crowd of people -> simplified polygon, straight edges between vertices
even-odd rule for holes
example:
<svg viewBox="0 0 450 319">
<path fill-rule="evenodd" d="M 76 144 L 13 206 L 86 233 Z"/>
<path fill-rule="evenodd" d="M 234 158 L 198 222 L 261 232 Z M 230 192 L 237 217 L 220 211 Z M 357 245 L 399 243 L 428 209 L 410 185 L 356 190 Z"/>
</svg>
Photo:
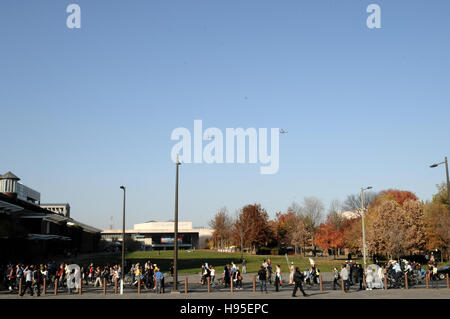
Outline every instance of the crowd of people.
<svg viewBox="0 0 450 319">
<path fill-rule="evenodd" d="M 131 280 L 131 285 L 136 287 L 140 284 L 145 290 L 152 290 L 159 294 L 163 292 L 164 288 L 164 276 L 157 264 L 153 264 L 149 259 L 143 266 L 140 263 L 132 264 L 130 270 L 128 274 Z M 170 267 L 171 274 L 173 277 L 173 263 Z"/>
<path fill-rule="evenodd" d="M 27 292 L 40 296 L 45 279 L 46 288 L 56 288 L 71 293 L 75 286 L 71 284 L 77 277 L 85 287 L 101 287 L 105 284 L 111 286 L 120 281 L 122 274 L 121 265 L 97 265 L 91 264 L 79 267 L 79 274 L 67 264 L 58 264 L 53 261 L 46 264 L 27 265 L 11 263 L 5 266 L 0 266 L 0 286 L 22 296 Z M 351 286 L 359 286 L 359 290 L 383 289 L 387 282 L 389 288 L 404 288 L 406 276 L 409 285 L 421 282 L 427 277 L 435 286 L 437 281 L 437 265 L 433 258 L 429 258 L 427 267 L 419 263 L 405 260 L 391 260 L 383 265 L 377 260 L 364 271 L 363 266 L 351 260 L 342 264 L 339 271 L 335 266 L 333 270 L 333 290 L 339 289 L 342 280 L 345 292 L 349 292 Z M 152 290 L 157 293 L 164 293 L 164 275 L 159 267 L 149 260 L 143 264 L 137 263 L 131 265 L 130 269 L 125 274 L 124 283 L 133 287 L 141 287 L 146 290 Z M 219 285 L 226 287 L 233 285 L 236 290 L 243 290 L 243 276 L 246 272 L 246 260 L 242 259 L 240 267 L 232 261 L 224 267 L 221 276 L 217 279 L 215 266 L 206 263 L 202 264 L 200 282 L 203 286 L 209 282 L 213 288 Z M 311 287 L 319 284 L 320 269 L 313 263 L 303 272 L 291 262 L 289 266 L 289 279 L 287 283 L 294 286 L 293 297 L 298 289 L 307 297 L 303 289 L 303 284 Z M 268 285 L 273 285 L 277 293 L 283 284 L 283 276 L 280 264 L 273 267 L 271 259 L 263 260 L 257 275 L 261 292 L 267 292 Z M 170 273 L 173 278 L 173 264 L 170 264 Z"/>
<path fill-rule="evenodd" d="M 45 282 L 47 288 L 53 288 L 57 285 L 58 290 L 67 290 L 70 294 L 73 289 L 73 283 L 77 275 L 85 286 L 102 287 L 105 281 L 107 285 L 113 285 L 115 280 L 120 280 L 121 272 L 121 265 L 112 265 L 96 266 L 92 263 L 88 266 L 81 266 L 78 275 L 75 271 L 75 269 L 69 269 L 69 264 L 62 263 L 58 265 L 54 260 L 45 264 L 31 264 L 27 265 L 19 263 L 15 264 L 10 263 L 0 270 L 2 274 L 0 284 L 11 292 L 17 293 L 22 296 L 27 291 L 32 295 L 35 293 L 39 296 Z M 22 290 L 19 290 L 20 285 Z"/>
<path fill-rule="evenodd" d="M 387 283 L 388 288 L 405 288 L 405 280 L 407 280 L 408 285 L 412 285 L 422 283 L 426 277 L 430 280 L 433 286 L 437 286 L 437 266 L 434 259 L 429 260 L 427 267 L 429 269 L 425 271 L 425 266 L 417 262 L 410 262 L 404 259 L 399 262 L 395 260 L 391 260 L 384 264 L 382 264 L 377 260 L 364 271 L 363 267 L 354 261 L 347 261 L 341 265 L 341 269 L 339 272 L 336 267 L 333 270 L 334 279 L 333 284 L 334 291 L 339 283 L 339 279 L 342 279 L 344 283 L 344 291 L 349 293 L 349 287 L 359 283 L 359 290 L 363 290 L 363 282 L 365 281 L 365 290 L 384 289 Z"/>
</svg>

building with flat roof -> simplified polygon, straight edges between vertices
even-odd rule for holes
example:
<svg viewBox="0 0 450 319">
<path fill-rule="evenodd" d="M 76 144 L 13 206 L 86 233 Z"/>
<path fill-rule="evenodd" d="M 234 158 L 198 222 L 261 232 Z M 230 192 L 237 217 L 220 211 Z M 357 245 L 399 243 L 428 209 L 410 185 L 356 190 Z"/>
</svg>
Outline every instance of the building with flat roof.
<svg viewBox="0 0 450 319">
<path fill-rule="evenodd" d="M 38 205 L 42 208 L 49 210 L 53 212 L 61 215 L 66 217 L 70 217 L 70 205 L 67 203 L 60 204 L 56 203 L 46 203 L 44 204 L 43 204 Z"/>
<path fill-rule="evenodd" d="M 174 222 L 170 221 L 166 222 L 161 222 L 151 221 L 144 223 L 134 224 L 133 229 L 124 231 L 125 233 L 135 240 L 139 241 L 145 249 L 156 250 L 169 250 L 174 248 Z M 178 222 L 178 247 L 181 249 L 200 249 L 208 247 L 208 242 L 212 236 L 213 230 L 206 228 L 195 228 L 192 226 L 192 222 Z M 101 231 L 101 238 L 107 241 L 111 241 L 115 240 L 120 241 L 122 240 L 122 230 L 113 230 L 109 229 Z"/>
<path fill-rule="evenodd" d="M 11 197 L 30 202 L 35 204 L 40 202 L 40 193 L 18 182 L 20 179 L 10 171 L 5 174 L 0 175 L 0 192 L 5 194 Z"/>
<path fill-rule="evenodd" d="M 70 218 L 70 205 L 62 204 L 67 211 L 65 215 L 63 210 L 59 211 L 51 210 L 46 207 L 39 207 L 40 193 L 18 183 L 19 178 L 10 172 L 0 176 L 0 226 L 0 263 L 16 260 L 35 260 L 61 254 L 65 252 L 88 253 L 97 251 L 101 230 Z"/>
</svg>

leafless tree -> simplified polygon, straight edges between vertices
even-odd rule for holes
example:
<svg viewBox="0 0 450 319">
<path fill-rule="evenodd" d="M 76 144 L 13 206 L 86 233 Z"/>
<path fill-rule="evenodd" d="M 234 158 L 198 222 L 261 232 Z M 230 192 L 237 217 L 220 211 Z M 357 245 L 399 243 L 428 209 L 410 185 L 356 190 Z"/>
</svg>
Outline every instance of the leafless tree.
<svg viewBox="0 0 450 319">
<path fill-rule="evenodd" d="M 231 228 L 233 224 L 232 218 L 228 214 L 227 208 L 223 206 L 219 211 L 209 223 L 209 226 L 213 229 L 213 233 L 212 238 L 216 246 L 219 242 L 222 249 L 224 244 L 228 244 L 231 238 Z"/>
<path fill-rule="evenodd" d="M 304 204 L 301 210 L 302 211 L 303 221 L 305 225 L 306 229 L 311 235 L 311 243 L 314 249 L 314 254 L 315 256 L 316 249 L 314 241 L 314 237 L 316 232 L 316 230 L 322 220 L 324 210 L 324 206 L 321 200 L 315 197 L 304 197 Z"/>
<path fill-rule="evenodd" d="M 356 194 L 348 195 L 341 208 L 345 211 L 351 211 L 356 213 L 359 214 L 361 213 L 361 194 L 360 193 Z M 370 203 L 377 198 L 378 194 L 377 192 L 365 192 L 364 195 L 364 208 L 367 209 Z"/>
</svg>

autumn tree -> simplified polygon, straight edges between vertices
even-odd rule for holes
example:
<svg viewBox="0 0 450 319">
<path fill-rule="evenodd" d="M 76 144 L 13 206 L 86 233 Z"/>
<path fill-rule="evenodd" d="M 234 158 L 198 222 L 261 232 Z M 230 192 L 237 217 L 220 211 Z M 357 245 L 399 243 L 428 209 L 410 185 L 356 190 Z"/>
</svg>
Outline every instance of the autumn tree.
<svg viewBox="0 0 450 319">
<path fill-rule="evenodd" d="M 213 231 L 212 237 L 211 239 L 216 247 L 222 248 L 229 245 L 231 240 L 231 232 L 233 223 L 232 219 L 228 214 L 226 207 L 219 209 L 219 211 L 209 223 L 209 225 Z"/>
<path fill-rule="evenodd" d="M 334 258 L 338 250 L 339 249 L 344 247 L 344 228 L 347 224 L 341 214 L 342 204 L 337 200 L 333 200 L 330 205 L 326 219 L 325 223 L 320 225 L 317 231 L 316 238 L 316 242 L 318 246 L 325 250 L 332 249 Z"/>
<path fill-rule="evenodd" d="M 337 229 L 332 225 L 328 223 L 323 223 L 318 227 L 316 235 L 316 244 L 321 248 L 325 250 L 332 249 L 334 258 L 335 258 L 337 249 L 343 247 L 344 239 L 343 232 Z"/>
<path fill-rule="evenodd" d="M 438 193 L 433 196 L 433 200 L 424 204 L 424 213 L 426 232 L 426 248 L 429 250 L 438 249 L 442 251 L 441 258 L 445 256 L 447 260 L 449 258 L 450 240 L 450 213 L 448 205 L 448 199 L 446 186 L 445 182 L 441 185 L 437 185 Z"/>
<path fill-rule="evenodd" d="M 418 200 L 417 196 L 413 193 L 409 191 L 398 190 L 388 189 L 390 190 L 385 190 L 380 192 L 380 199 L 384 194 L 384 196 L 392 199 L 396 201 L 401 206 L 403 206 L 405 202 L 411 200 L 416 201 Z"/>
<path fill-rule="evenodd" d="M 267 212 L 258 204 L 248 205 L 242 208 L 238 217 L 235 224 L 235 230 L 238 229 L 243 231 L 239 234 L 235 233 L 235 237 L 238 236 L 243 246 L 247 247 L 251 247 L 253 251 L 256 251 L 256 248 L 262 246 L 267 245 L 272 235 L 272 231 L 269 225 L 269 220 Z"/>
<path fill-rule="evenodd" d="M 278 244 L 278 246 L 285 245 L 291 245 L 295 248 L 295 253 L 298 253 L 300 247 L 304 246 L 306 242 L 307 238 L 309 234 L 306 230 L 305 226 L 301 217 L 302 216 L 290 209 L 292 207 L 289 207 L 287 213 L 282 214 L 281 212 L 276 214 L 276 218 L 271 222 L 274 233 L 274 237 Z"/>
<path fill-rule="evenodd" d="M 399 257 L 404 254 L 411 254 L 419 252 L 423 250 L 425 246 L 425 225 L 423 215 L 423 208 L 422 204 L 407 192 L 402 191 L 401 196 L 394 195 L 390 192 L 384 193 L 377 198 L 376 202 L 369 210 L 366 220 L 366 233 L 367 247 L 370 252 L 377 253 L 386 254 L 391 257 Z"/>
<path fill-rule="evenodd" d="M 353 251 L 357 250 L 362 251 L 362 224 L 361 217 L 350 219 L 344 219 L 342 227 L 344 243 L 343 246 Z"/>
</svg>

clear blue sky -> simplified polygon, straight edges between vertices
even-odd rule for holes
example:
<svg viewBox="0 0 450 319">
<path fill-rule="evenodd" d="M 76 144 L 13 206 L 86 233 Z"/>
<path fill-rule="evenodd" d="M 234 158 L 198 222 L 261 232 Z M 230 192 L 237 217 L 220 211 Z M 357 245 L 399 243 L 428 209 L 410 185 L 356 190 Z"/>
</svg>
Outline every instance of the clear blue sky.
<svg viewBox="0 0 450 319">
<path fill-rule="evenodd" d="M 1 137 L 0 172 L 13 171 L 27 185 L 41 192 L 42 202 L 69 202 L 74 218 L 100 228 L 108 228 L 110 216 L 114 216 L 114 228 L 121 227 L 122 184 L 127 186 L 127 228 L 140 221 L 173 219 L 175 166 L 170 160 L 170 151 L 175 142 L 170 140 L 171 131 L 178 126 L 193 129 L 193 119 L 202 119 L 204 127 L 220 128 L 277 127 L 287 129 L 290 133 L 280 136 L 280 169 L 277 175 L 260 175 L 259 164 L 185 164 L 180 167 L 180 221 L 193 221 L 195 226 L 204 226 L 220 207 L 227 206 L 231 213 L 248 203 L 261 203 L 271 215 L 286 209 L 293 200 L 301 202 L 304 196 L 317 196 L 327 205 L 334 199 L 344 200 L 348 194 L 357 193 L 361 186 L 372 185 L 376 191 L 391 188 L 411 190 L 424 200 L 429 199 L 445 176 L 444 167 L 429 169 L 429 165 L 450 155 L 450 1 L 334 0 L 258 0 L 234 1 L 202 0 L 140 1 L 42 0 L 36 1 L 2 0 L 0 4 L 0 107 Z M 372 3 L 380 4 L 382 11 L 382 29 L 371 30 L 366 27 L 366 7 Z M 69 3 L 78 3 L 82 11 L 81 29 L 68 29 L 66 8 Z"/>
</svg>

